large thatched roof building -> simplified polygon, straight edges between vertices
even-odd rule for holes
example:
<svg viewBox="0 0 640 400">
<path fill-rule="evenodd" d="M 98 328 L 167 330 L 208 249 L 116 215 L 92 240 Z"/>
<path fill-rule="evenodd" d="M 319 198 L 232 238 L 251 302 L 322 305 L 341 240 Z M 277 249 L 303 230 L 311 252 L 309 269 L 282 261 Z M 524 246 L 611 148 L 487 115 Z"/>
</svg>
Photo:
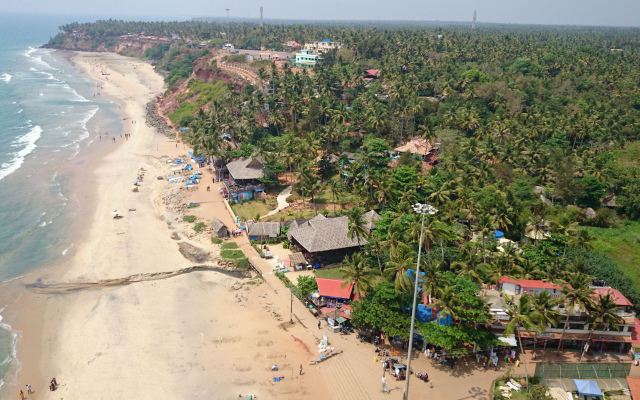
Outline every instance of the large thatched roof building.
<svg viewBox="0 0 640 400">
<path fill-rule="evenodd" d="M 344 216 L 335 218 L 327 218 L 320 214 L 314 218 L 300 224 L 296 223 L 291 224 L 290 229 L 287 235 L 292 244 L 301 251 L 309 254 L 309 258 L 312 262 L 318 262 L 329 263 L 341 261 L 345 254 L 367 244 L 366 238 L 348 237 L 348 217 Z"/>
<path fill-rule="evenodd" d="M 232 179 L 236 180 L 256 180 L 265 176 L 264 163 L 257 157 L 242 157 L 227 164 L 227 168 Z"/>
</svg>

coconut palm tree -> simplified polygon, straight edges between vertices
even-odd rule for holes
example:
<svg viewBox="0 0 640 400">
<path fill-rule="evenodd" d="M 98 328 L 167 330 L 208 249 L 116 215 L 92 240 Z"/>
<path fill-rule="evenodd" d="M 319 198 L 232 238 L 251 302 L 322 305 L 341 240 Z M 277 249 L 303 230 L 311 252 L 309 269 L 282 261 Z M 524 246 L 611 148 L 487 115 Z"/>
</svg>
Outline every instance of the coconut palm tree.
<svg viewBox="0 0 640 400">
<path fill-rule="evenodd" d="M 532 296 L 531 297 L 532 312 L 531 315 L 532 320 L 538 324 L 543 330 L 549 327 L 556 327 L 561 319 L 561 314 L 556 309 L 558 302 L 552 297 L 550 292 L 544 290 Z"/>
<path fill-rule="evenodd" d="M 568 238 L 565 242 L 563 254 L 563 258 L 566 257 L 566 252 L 569 242 L 574 235 L 576 235 L 578 223 L 576 222 L 571 222 L 568 218 L 564 217 L 557 221 L 553 221 L 551 224 L 552 231 L 568 237 Z"/>
<path fill-rule="evenodd" d="M 486 263 L 486 257 L 485 238 L 490 235 L 493 229 L 493 222 L 491 217 L 487 214 L 483 214 L 479 216 L 476 224 L 474 225 L 473 230 L 481 237 L 483 253 L 483 263 L 487 264 Z"/>
<path fill-rule="evenodd" d="M 597 296 L 591 304 L 591 307 L 587 310 L 589 326 L 589 336 L 588 343 L 592 342 L 592 338 L 594 330 L 620 330 L 619 324 L 623 323 L 623 318 L 618 313 L 619 307 L 616 303 L 615 298 L 609 290 L 606 295 Z M 588 348 L 585 345 L 580 358 L 581 363 Z"/>
<path fill-rule="evenodd" d="M 595 237 L 589 233 L 589 231 L 585 229 L 579 229 L 577 235 L 570 237 L 569 242 L 570 245 L 580 247 L 591 250 L 594 248 L 593 241 L 595 241 Z"/>
<path fill-rule="evenodd" d="M 355 236 L 357 242 L 360 243 L 361 239 L 366 238 L 369 233 L 364 227 L 363 212 L 360 207 L 354 207 L 349 211 L 348 218 L 348 237 L 353 240 Z"/>
<path fill-rule="evenodd" d="M 525 229 L 525 235 L 533 240 L 535 246 L 538 242 L 538 241 L 548 238 L 549 222 L 541 217 L 534 217 L 536 216 L 530 218 L 529 223 Z"/>
<path fill-rule="evenodd" d="M 399 243 L 390 253 L 390 261 L 386 264 L 390 267 L 384 270 L 383 275 L 388 281 L 394 283 L 396 292 L 405 291 L 410 287 L 411 283 L 407 273 L 411 269 L 415 269 L 415 265 L 414 252 L 412 248 L 403 243 Z"/>
<path fill-rule="evenodd" d="M 442 263 L 433 263 L 429 264 L 423 261 L 422 270 L 425 274 L 422 278 L 422 289 L 425 294 L 428 295 L 429 302 L 431 303 L 432 299 L 438 297 L 441 291 L 445 288 L 447 279 L 446 275 L 442 271 Z"/>
<path fill-rule="evenodd" d="M 459 303 L 458 299 L 456 298 L 456 294 L 453 288 L 448 286 L 443 289 L 440 292 L 437 299 L 436 304 L 438 311 L 439 316 L 442 317 L 451 316 L 452 320 L 457 320 L 457 316 L 455 308 Z"/>
<path fill-rule="evenodd" d="M 563 284 L 562 295 L 558 303 L 564 305 L 564 311 L 566 312 L 566 316 L 557 351 L 559 353 L 561 349 L 565 333 L 569 325 L 569 321 L 571 314 L 581 310 L 586 311 L 592 308 L 593 298 L 592 299 L 593 289 L 588 288 L 591 280 L 589 276 L 581 273 L 576 273 L 571 276 L 567 283 Z"/>
<path fill-rule="evenodd" d="M 510 318 L 509 323 L 505 326 L 504 335 L 507 336 L 516 333 L 518 337 L 525 374 L 527 392 L 529 389 L 529 385 L 528 374 L 525 355 L 521 334 L 522 329 L 529 334 L 532 332 L 542 333 L 544 330 L 535 321 L 533 313 L 533 305 L 530 296 L 522 295 L 517 302 L 512 302 L 508 295 L 505 294 L 505 300 L 507 304 L 506 311 Z"/>
<path fill-rule="evenodd" d="M 353 282 L 353 288 L 357 294 L 361 297 L 365 296 L 372 284 L 371 278 L 373 271 L 368 264 L 367 261 L 360 252 L 356 252 L 350 258 L 347 254 L 343 262 L 344 265 L 340 268 L 340 277 L 346 281 L 340 285 L 342 289 Z"/>
</svg>

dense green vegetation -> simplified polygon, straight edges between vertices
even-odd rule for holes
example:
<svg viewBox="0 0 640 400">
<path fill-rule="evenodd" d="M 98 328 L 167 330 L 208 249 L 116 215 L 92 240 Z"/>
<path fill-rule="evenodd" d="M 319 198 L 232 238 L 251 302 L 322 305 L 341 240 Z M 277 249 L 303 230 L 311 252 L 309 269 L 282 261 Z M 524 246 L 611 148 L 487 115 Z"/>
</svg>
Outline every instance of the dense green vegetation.
<svg viewBox="0 0 640 400">
<path fill-rule="evenodd" d="M 194 119 L 194 114 L 205 105 L 215 99 L 222 99 L 225 93 L 228 91 L 227 84 L 221 80 L 214 83 L 206 83 L 192 78 L 187 85 L 188 92 L 184 92 L 176 99 L 180 101 L 180 105 L 176 111 L 169 115 L 170 120 L 182 126 L 188 126 L 190 122 Z M 192 102 L 184 101 L 186 98 L 195 96 L 198 95 L 196 100 Z"/>
<path fill-rule="evenodd" d="M 329 214 L 335 214 L 332 204 L 349 202 L 349 235 L 364 238 L 370 243 L 358 254 L 346 259 L 339 273 L 368 296 L 353 304 L 355 324 L 379 329 L 390 335 L 408 338 L 408 305 L 412 284 L 408 271 L 416 266 L 422 218 L 411 210 L 414 203 L 429 203 L 439 210 L 425 219 L 422 292 L 452 321 L 452 328 L 436 329 L 428 323 L 418 327 L 424 337 L 462 355 L 465 342 L 488 346 L 494 339 L 484 331 L 488 307 L 478 295 L 481 284 L 494 285 L 504 276 L 567 283 L 585 293 L 592 278 L 602 279 L 623 292 L 640 309 L 637 271 L 627 277 L 637 263 L 635 240 L 640 212 L 640 50 L 640 29 L 484 26 L 473 35 L 463 28 L 396 27 L 292 26 L 233 24 L 234 42 L 254 46 L 295 40 L 302 42 L 329 38 L 346 44 L 338 53 L 326 53 L 311 75 L 272 65 L 259 71 L 259 85 L 242 88 L 230 86 L 209 97 L 208 112 L 196 111 L 204 102 L 187 106 L 171 119 L 189 124 L 194 152 L 225 162 L 240 156 L 257 155 L 266 161 L 268 170 L 293 182 L 295 193 L 305 202 L 320 199 Z M 143 24 L 104 21 L 94 24 L 70 24 L 62 29 L 80 29 L 88 33 L 146 30 L 155 34 L 197 38 L 219 38 L 220 24 L 192 23 Z M 563 323 L 551 311 L 558 303 L 538 295 L 509 306 L 511 332 L 536 331 Z M 165 53 L 161 64 L 169 71 L 171 84 L 187 80 L 189 66 L 200 54 L 181 42 Z M 425 164 L 422 154 L 402 154 L 391 167 L 389 151 L 415 135 L 428 140 L 439 149 Z M 592 319 L 617 324 L 606 298 L 583 304 Z M 383 216 L 372 233 L 362 230 L 362 213 L 374 208 Z M 492 233 L 500 229 L 512 243 L 499 245 Z M 377 68 L 379 77 L 364 81 L 366 69 Z M 566 288 L 563 301 L 575 300 L 576 293 Z M 238 148 L 222 139 L 222 134 L 229 135 Z M 189 85 L 211 85 L 191 81 Z"/>
<path fill-rule="evenodd" d="M 640 222 L 636 221 L 623 221 L 612 228 L 601 228 L 595 227 L 589 228 L 589 232 L 597 239 L 594 243 L 594 251 L 605 254 L 613 259 L 624 272 L 634 283 L 638 287 L 640 287 L 640 270 L 638 267 L 640 264 Z"/>
</svg>

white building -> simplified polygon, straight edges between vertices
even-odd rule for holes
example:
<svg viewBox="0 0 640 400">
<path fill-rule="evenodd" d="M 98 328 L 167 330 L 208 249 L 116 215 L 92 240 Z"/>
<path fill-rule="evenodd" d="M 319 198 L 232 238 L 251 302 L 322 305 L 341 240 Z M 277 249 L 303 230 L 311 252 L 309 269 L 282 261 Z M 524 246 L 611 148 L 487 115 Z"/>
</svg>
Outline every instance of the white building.
<svg viewBox="0 0 640 400">
<path fill-rule="evenodd" d="M 334 49 L 338 50 L 343 48 L 343 44 L 340 42 L 334 42 L 329 39 L 323 39 L 322 41 L 318 42 L 307 43 L 303 46 L 305 50 L 309 50 L 315 53 L 319 54 L 323 54 L 323 53 Z"/>
<path fill-rule="evenodd" d="M 557 297 L 561 296 L 562 287 L 538 280 L 517 280 L 506 277 L 502 277 L 500 282 L 502 286 L 502 291 L 507 294 L 512 296 L 515 295 L 519 295 L 525 293 L 537 294 L 544 290 L 548 291 L 553 297 Z"/>
</svg>

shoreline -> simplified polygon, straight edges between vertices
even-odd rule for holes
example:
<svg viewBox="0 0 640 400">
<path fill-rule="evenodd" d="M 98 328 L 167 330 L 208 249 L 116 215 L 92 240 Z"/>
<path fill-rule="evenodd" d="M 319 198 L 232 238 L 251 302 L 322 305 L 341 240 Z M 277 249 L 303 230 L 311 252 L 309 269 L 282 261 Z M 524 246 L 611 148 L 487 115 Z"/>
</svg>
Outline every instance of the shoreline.
<svg viewBox="0 0 640 400">
<path fill-rule="evenodd" d="M 204 264 L 215 266 L 220 246 L 211 244 L 206 233 L 194 234 L 189 225 L 182 221 L 184 212 L 179 203 L 181 198 L 220 196 L 218 192 L 204 192 L 204 187 L 190 193 L 155 177 L 166 175 L 170 170 L 165 158 L 184 156 L 188 150 L 146 125 L 146 107 L 164 85 L 162 78 L 147 63 L 110 53 L 81 53 L 71 55 L 71 61 L 92 80 L 101 84 L 101 92 L 119 103 L 125 120 L 125 132 L 131 128 L 132 137 L 123 143 L 117 137 L 116 144 L 87 161 L 85 177 L 75 184 L 80 208 L 70 234 L 78 237 L 64 262 L 17 281 L 14 287 L 23 294 L 5 310 L 6 321 L 19 333 L 18 357 L 22 365 L 16 385 L 10 388 L 13 396 L 28 382 L 36 392 L 28 398 L 92 397 L 105 398 L 141 397 L 146 398 L 237 398 L 238 393 L 255 394 L 264 399 L 327 398 L 319 370 L 310 370 L 299 378 L 293 374 L 299 364 L 307 365 L 314 339 L 300 324 L 291 331 L 273 316 L 286 314 L 275 292 L 261 279 L 240 277 L 212 270 L 172 274 L 199 265 L 185 258 L 184 247 L 196 248 L 209 259 Z M 277 385 L 272 383 L 270 366 L 275 364 L 290 371 L 289 379 Z M 137 194 L 131 191 L 131 182 L 141 165 L 145 167 L 146 175 Z M 219 201 L 208 198 L 206 219 L 225 211 Z M 49 392 L 46 385 L 54 375 L 61 386 L 54 392 Z M 135 283 L 123 282 L 107 285 L 100 282 L 117 281 L 130 276 L 136 276 Z M 115 208 L 123 214 L 124 219 L 114 220 L 110 214 Z M 205 183 L 211 176 L 203 169 Z M 90 287 L 82 282 L 98 283 Z"/>
<path fill-rule="evenodd" d="M 70 217 L 70 224 L 64 228 L 64 239 L 60 244 L 62 250 L 62 258 L 52 259 L 34 266 L 20 275 L 1 282 L 3 306 L 2 323 L 7 324 L 16 336 L 17 370 L 11 368 L 8 372 L 11 379 L 20 379 L 20 375 L 25 373 L 23 369 L 24 364 L 34 365 L 39 358 L 42 351 L 42 342 L 39 338 L 25 339 L 25 332 L 40 332 L 44 329 L 42 321 L 47 307 L 52 306 L 40 300 L 25 288 L 27 282 L 39 281 L 52 276 L 59 276 L 64 270 L 77 249 L 76 242 L 89 229 L 82 219 L 88 215 L 92 204 L 79 200 L 87 196 L 84 190 L 88 173 L 92 165 L 96 163 L 116 149 L 110 146 L 97 146 L 98 141 L 90 133 L 86 144 L 75 157 L 61 164 L 58 173 L 71 175 L 70 183 L 68 189 L 68 207 L 75 210 Z M 84 75 L 88 81 L 93 82 L 72 60 L 76 52 L 65 50 L 55 50 L 60 60 L 69 64 L 80 75 Z M 0 387 L 0 397 L 14 388 L 11 382 L 5 381 L 3 387 Z M 32 382 L 43 379 L 39 374 L 27 373 L 27 381 Z M 57 306 L 52 313 L 56 314 L 61 310 Z M 28 310 L 28 315 L 23 314 L 23 310 Z M 119 111 L 120 118 L 125 115 Z"/>
</svg>

